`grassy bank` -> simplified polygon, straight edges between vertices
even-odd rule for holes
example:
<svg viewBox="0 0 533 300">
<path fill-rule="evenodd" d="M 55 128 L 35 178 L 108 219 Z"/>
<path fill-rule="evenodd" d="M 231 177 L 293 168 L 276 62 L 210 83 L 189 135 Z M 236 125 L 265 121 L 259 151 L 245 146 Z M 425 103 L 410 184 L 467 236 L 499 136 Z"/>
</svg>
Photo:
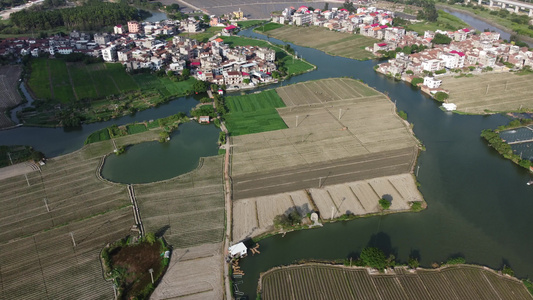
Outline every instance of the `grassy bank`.
<svg viewBox="0 0 533 300">
<path fill-rule="evenodd" d="M 443 30 L 449 30 L 453 31 L 470 26 L 461 20 L 461 19 L 443 11 L 439 9 L 438 13 L 438 17 L 436 22 L 432 22 L 424 21 L 418 23 L 410 24 L 406 26 L 406 30 L 412 31 L 416 31 L 419 35 L 423 35 L 426 30 L 434 31 L 438 29 Z"/>
<path fill-rule="evenodd" d="M 164 139 L 168 137 L 170 133 L 177 128 L 179 124 L 189 121 L 189 118 L 183 113 L 178 113 L 178 114 L 148 122 L 137 123 L 120 126 L 114 125 L 97 131 L 90 134 L 85 141 L 85 145 L 95 143 L 129 135 L 141 133 L 153 129 L 160 129 L 160 141 L 164 142 Z"/>
<path fill-rule="evenodd" d="M 519 120 L 512 120 L 509 124 L 505 126 L 501 126 L 494 130 L 490 129 L 486 129 L 482 131 L 481 136 L 482 137 L 489 142 L 489 146 L 490 146 L 500 153 L 505 159 L 508 159 L 520 166 L 529 170 L 533 164 L 531 160 L 527 159 L 522 159 L 520 155 L 514 153 L 514 152 L 510 145 L 503 140 L 500 136 L 499 133 L 505 130 L 513 129 L 528 125 L 533 123 L 533 120 L 527 119 L 523 119 Z"/>
</svg>

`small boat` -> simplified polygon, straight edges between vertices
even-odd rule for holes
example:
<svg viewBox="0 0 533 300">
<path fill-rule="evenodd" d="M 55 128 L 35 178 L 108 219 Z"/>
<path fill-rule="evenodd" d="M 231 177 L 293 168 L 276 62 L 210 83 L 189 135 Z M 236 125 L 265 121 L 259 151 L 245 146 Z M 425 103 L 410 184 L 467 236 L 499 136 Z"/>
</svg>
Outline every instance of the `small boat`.
<svg viewBox="0 0 533 300">
<path fill-rule="evenodd" d="M 532 185 L 533 184 L 533 180 L 531 180 L 527 182 L 527 185 Z"/>
</svg>

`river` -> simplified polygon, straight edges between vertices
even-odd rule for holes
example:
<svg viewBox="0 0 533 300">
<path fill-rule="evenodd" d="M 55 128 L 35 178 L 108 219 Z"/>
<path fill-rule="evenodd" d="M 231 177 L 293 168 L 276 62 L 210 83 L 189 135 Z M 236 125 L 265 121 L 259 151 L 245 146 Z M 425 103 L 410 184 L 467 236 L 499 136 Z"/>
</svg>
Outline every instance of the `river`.
<svg viewBox="0 0 533 300">
<path fill-rule="evenodd" d="M 431 263 L 444 261 L 451 256 L 463 255 L 469 263 L 476 263 L 499 269 L 505 263 L 513 268 L 518 277 L 533 276 L 533 260 L 529 258 L 533 246 L 532 189 L 525 184 L 531 178 L 527 171 L 502 158 L 479 136 L 482 129 L 496 127 L 510 121 L 504 115 L 470 116 L 447 113 L 439 110 L 439 104 L 403 82 L 396 82 L 375 73 L 372 68 L 378 61 L 360 62 L 340 57 L 334 57 L 314 49 L 290 45 L 309 62 L 318 66 L 318 70 L 291 78 L 286 84 L 331 77 L 350 76 L 364 80 L 367 84 L 388 95 L 397 105 L 399 110 L 405 111 L 416 135 L 424 144 L 427 150 L 421 153 L 418 161 L 420 189 L 430 208 L 420 213 L 404 213 L 329 224 L 320 229 L 306 230 L 268 238 L 260 242 L 260 255 L 250 256 L 242 260 L 241 268 L 246 274 L 238 288 L 253 299 L 259 274 L 272 267 L 293 262 L 300 259 L 320 259 L 345 258 L 358 252 L 367 245 L 377 245 L 388 253 L 393 253 L 399 261 L 405 262 L 410 254 L 419 257 L 422 265 L 428 267 Z M 0 132 L 0 144 L 30 144 L 50 155 L 65 153 L 80 147 L 88 133 L 111 124 L 146 120 L 176 113 L 180 109 L 188 106 L 190 98 L 181 98 L 166 105 L 114 121 L 88 125 L 79 130 L 71 131 L 25 127 Z M 240 35 L 269 39 L 250 30 L 244 30 Z M 283 43 L 271 38 L 272 42 Z"/>
</svg>

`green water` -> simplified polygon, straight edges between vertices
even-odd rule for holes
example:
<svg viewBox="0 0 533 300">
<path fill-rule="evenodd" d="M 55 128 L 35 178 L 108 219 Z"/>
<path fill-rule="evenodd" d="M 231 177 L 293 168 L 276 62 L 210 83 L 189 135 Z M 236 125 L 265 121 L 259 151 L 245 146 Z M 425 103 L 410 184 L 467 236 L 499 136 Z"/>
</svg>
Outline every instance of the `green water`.
<svg viewBox="0 0 533 300">
<path fill-rule="evenodd" d="M 220 130 L 213 125 L 201 125 L 193 121 L 184 124 L 180 124 L 179 128 L 171 135 L 171 140 L 165 143 L 161 143 L 157 141 L 143 143 L 132 146 L 127 149 L 126 153 L 119 155 L 109 155 L 106 160 L 102 170 L 102 176 L 111 181 L 123 183 L 144 183 L 158 181 L 168 179 L 191 171 L 197 167 L 199 162 L 200 157 L 212 156 L 218 154 L 218 147 L 217 143 Z"/>
</svg>

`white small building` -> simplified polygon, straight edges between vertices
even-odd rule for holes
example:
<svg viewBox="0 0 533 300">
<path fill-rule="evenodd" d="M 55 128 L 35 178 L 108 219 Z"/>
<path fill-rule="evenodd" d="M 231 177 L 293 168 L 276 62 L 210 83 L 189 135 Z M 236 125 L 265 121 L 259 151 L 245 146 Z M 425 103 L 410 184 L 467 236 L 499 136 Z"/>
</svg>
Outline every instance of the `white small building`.
<svg viewBox="0 0 533 300">
<path fill-rule="evenodd" d="M 239 243 L 229 247 L 229 250 L 228 248 L 231 257 L 233 258 L 238 257 L 245 257 L 247 254 L 247 248 L 242 241 Z"/>
<path fill-rule="evenodd" d="M 454 111 L 458 108 L 457 107 L 454 103 L 444 103 L 443 102 L 442 107 L 448 111 Z"/>
<path fill-rule="evenodd" d="M 111 62 L 115 61 L 117 58 L 117 53 L 115 45 L 112 45 L 108 47 L 103 49 L 102 48 L 101 54 L 102 52 L 102 57 L 104 61 Z"/>
<path fill-rule="evenodd" d="M 424 80 L 423 85 L 424 85 L 430 88 L 430 89 L 434 89 L 440 87 L 442 80 L 438 80 L 433 77 L 427 76 L 423 78 L 425 79 Z"/>
</svg>

